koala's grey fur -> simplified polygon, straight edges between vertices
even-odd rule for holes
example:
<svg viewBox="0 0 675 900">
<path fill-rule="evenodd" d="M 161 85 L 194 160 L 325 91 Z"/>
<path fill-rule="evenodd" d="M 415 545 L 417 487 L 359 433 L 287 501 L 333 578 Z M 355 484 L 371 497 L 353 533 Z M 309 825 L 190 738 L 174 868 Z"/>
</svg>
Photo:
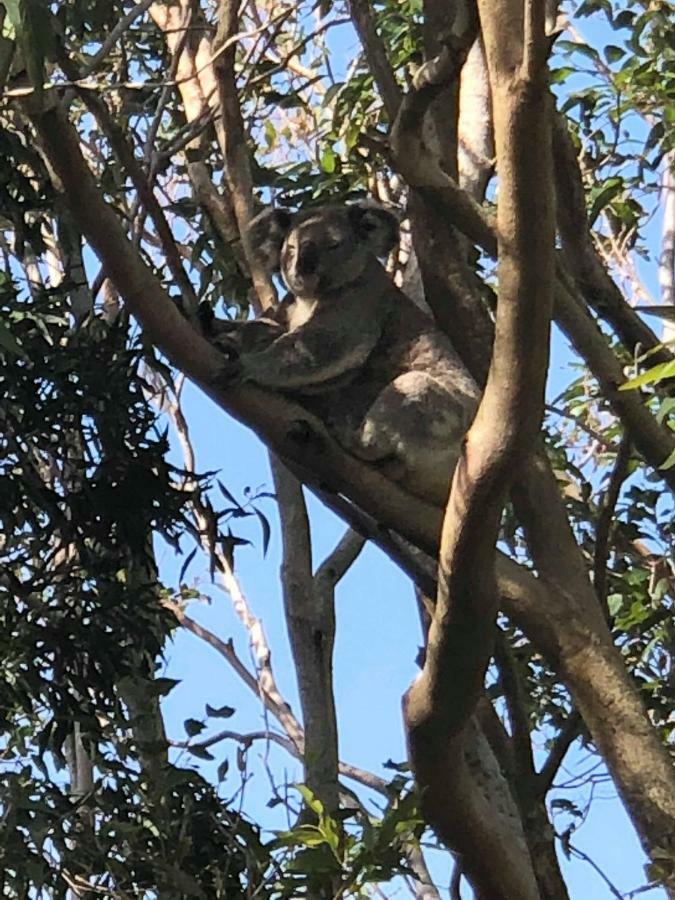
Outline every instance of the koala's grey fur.
<svg viewBox="0 0 675 900">
<path fill-rule="evenodd" d="M 285 210 L 266 210 L 252 221 L 247 238 L 258 249 L 272 271 L 279 271 L 290 292 L 251 347 L 243 334 L 233 345 L 239 354 L 240 378 L 295 396 L 305 408 L 318 415 L 335 438 L 354 456 L 381 466 L 386 474 L 414 494 L 442 506 L 448 497 L 449 481 L 478 402 L 479 392 L 446 337 L 436 328 L 432 320 L 394 285 L 377 258 L 386 255 L 395 244 L 399 233 L 397 217 L 382 209 L 358 204 L 325 207 L 293 214 Z"/>
</svg>

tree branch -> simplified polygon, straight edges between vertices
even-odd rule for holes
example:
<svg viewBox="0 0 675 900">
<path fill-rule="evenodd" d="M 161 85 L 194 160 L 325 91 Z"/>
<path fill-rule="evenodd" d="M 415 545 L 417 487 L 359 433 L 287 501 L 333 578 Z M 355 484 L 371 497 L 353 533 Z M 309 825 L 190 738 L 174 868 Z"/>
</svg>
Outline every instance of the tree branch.
<svg viewBox="0 0 675 900">
<path fill-rule="evenodd" d="M 213 44 L 221 119 L 217 126 L 217 132 L 225 164 L 225 179 L 228 185 L 235 215 L 244 247 L 259 306 L 256 312 L 266 309 L 276 304 L 276 291 L 269 275 L 258 257 L 258 248 L 251 246 L 247 239 L 246 226 L 256 213 L 253 191 L 253 183 L 247 146 L 247 138 L 236 88 L 235 62 L 239 4 L 236 0 L 220 0 L 218 8 L 218 25 Z"/>
<path fill-rule="evenodd" d="M 515 786 L 528 784 L 535 772 L 527 704 L 527 697 L 522 682 L 522 678 L 515 664 L 512 652 L 503 633 L 499 631 L 495 644 L 495 658 L 499 671 L 500 681 L 509 716 L 515 772 Z"/>
<path fill-rule="evenodd" d="M 536 778 L 537 788 L 543 797 L 549 790 L 569 748 L 579 735 L 581 724 L 581 717 L 577 711 L 573 711 L 566 720 L 551 749 L 548 756 Z"/>
<path fill-rule="evenodd" d="M 586 210 L 585 193 L 578 161 L 566 122 L 558 113 L 554 118 L 553 133 L 558 221 L 565 262 L 581 292 L 598 314 L 608 321 L 630 353 L 650 351 L 648 365 L 673 360 L 672 354 L 662 346 L 654 333 L 627 302 L 602 263 L 592 240 Z"/>
<path fill-rule="evenodd" d="M 381 95 L 388 114 L 391 120 L 395 119 L 401 101 L 402 93 L 388 59 L 384 43 L 377 33 L 372 4 L 367 0 L 350 0 L 349 5 L 352 20 L 365 52 L 369 66 Z"/>
<path fill-rule="evenodd" d="M 338 811 L 339 805 L 338 767 L 338 736 L 332 673 L 335 632 L 334 594 L 332 585 L 321 584 L 313 579 L 309 520 L 300 482 L 274 457 L 270 457 L 281 526 L 283 557 L 281 572 L 285 614 L 296 672 L 305 729 L 304 765 L 306 782 L 312 791 L 332 814 Z"/>
<path fill-rule="evenodd" d="M 607 564 L 609 556 L 609 542 L 613 520 L 622 485 L 627 476 L 632 446 L 629 435 L 625 433 L 621 441 L 607 487 L 602 498 L 595 530 L 595 543 L 593 565 L 593 583 L 598 600 L 604 610 L 606 610 L 607 588 Z"/>
<path fill-rule="evenodd" d="M 479 2 L 495 108 L 495 131 L 500 184 L 498 219 L 499 296 L 494 347 L 485 390 L 455 471 L 443 525 L 439 562 L 439 586 L 424 669 L 407 694 L 404 707 L 411 756 L 417 780 L 423 791 L 425 813 L 444 840 L 464 850 L 467 870 L 479 893 L 508 897 L 503 874 L 514 878 L 510 894 L 525 897 L 538 895 L 519 819 L 494 825 L 502 840 L 499 869 L 501 882 L 498 888 L 481 860 L 466 844 L 466 822 L 460 825 L 449 809 L 457 792 L 470 791 L 471 778 L 454 759 L 470 748 L 461 740 L 481 691 L 493 641 L 497 596 L 494 574 L 495 552 L 503 505 L 511 478 L 529 452 L 539 430 L 543 414 L 554 275 L 554 226 L 552 192 L 552 167 L 542 35 L 532 44 L 536 57 L 524 74 L 513 60 L 523 58 L 523 31 L 517 3 L 505 3 L 498 9 Z M 452 771 L 447 766 L 449 742 L 455 745 Z M 485 834 L 485 821 L 476 824 Z M 479 813 L 475 796 L 473 814 Z"/>
</svg>

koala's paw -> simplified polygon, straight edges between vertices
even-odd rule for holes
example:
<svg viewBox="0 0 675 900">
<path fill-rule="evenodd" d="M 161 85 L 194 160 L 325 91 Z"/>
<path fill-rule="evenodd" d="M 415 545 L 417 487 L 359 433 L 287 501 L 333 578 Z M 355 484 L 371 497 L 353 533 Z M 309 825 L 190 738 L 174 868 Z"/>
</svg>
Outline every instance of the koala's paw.
<svg viewBox="0 0 675 900">
<path fill-rule="evenodd" d="M 224 348 L 221 345 L 222 337 L 218 342 L 218 349 L 222 351 L 222 357 L 220 369 L 218 375 L 218 382 L 230 386 L 237 384 L 244 380 L 244 369 L 241 357 L 236 347 Z"/>
<path fill-rule="evenodd" d="M 222 353 L 226 361 L 231 362 L 235 362 L 241 358 L 241 345 L 236 334 L 221 333 L 210 342 Z"/>
<path fill-rule="evenodd" d="M 321 439 L 319 434 L 307 420 L 299 419 L 292 422 L 288 430 L 287 435 L 289 439 L 297 444 L 304 446 L 314 443 L 319 443 Z"/>
</svg>

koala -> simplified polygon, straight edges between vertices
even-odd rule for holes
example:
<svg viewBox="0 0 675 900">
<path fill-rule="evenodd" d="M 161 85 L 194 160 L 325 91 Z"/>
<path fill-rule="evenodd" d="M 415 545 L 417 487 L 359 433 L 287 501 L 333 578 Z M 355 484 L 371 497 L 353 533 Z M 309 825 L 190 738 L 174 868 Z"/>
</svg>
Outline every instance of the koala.
<svg viewBox="0 0 675 900">
<path fill-rule="evenodd" d="M 447 499 L 451 476 L 479 400 L 479 391 L 448 340 L 430 318 L 393 284 L 378 258 L 385 257 L 398 241 L 398 220 L 390 211 L 364 204 L 326 206 L 294 213 L 284 209 L 268 209 L 251 221 L 248 237 L 272 272 L 280 273 L 290 293 L 267 321 L 261 343 L 250 347 L 245 334 L 223 335 L 223 347 L 236 355 L 237 378 L 292 395 L 305 408 L 319 417 L 338 442 L 351 454 L 378 467 L 412 494 L 443 507 Z"/>
</svg>

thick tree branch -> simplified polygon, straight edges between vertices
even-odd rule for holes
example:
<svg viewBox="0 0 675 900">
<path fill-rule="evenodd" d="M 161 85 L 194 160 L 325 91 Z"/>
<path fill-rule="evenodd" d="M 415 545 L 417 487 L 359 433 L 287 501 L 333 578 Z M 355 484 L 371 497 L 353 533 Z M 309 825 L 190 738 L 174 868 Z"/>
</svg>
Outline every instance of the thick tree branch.
<svg viewBox="0 0 675 900">
<path fill-rule="evenodd" d="M 554 226 L 550 137 L 547 113 L 546 54 L 542 5 L 537 3 L 526 34 L 518 33 L 518 3 L 504 4 L 497 10 L 479 5 L 495 107 L 495 129 L 500 185 L 498 216 L 499 299 L 493 352 L 486 387 L 454 475 L 443 526 L 439 562 L 439 590 L 431 626 L 424 669 L 407 694 L 404 706 L 411 758 L 430 821 L 445 840 L 464 849 L 466 825 L 459 829 L 456 817 L 447 811 L 455 792 L 471 792 L 461 764 L 448 769 L 446 756 L 454 744 L 454 757 L 469 749 L 461 739 L 481 691 L 493 641 L 497 596 L 494 574 L 496 540 L 508 485 L 539 431 L 543 412 L 554 276 Z M 519 821 L 501 822 L 503 848 L 498 866 L 502 881 L 498 887 L 478 857 L 465 850 L 466 868 L 477 890 L 492 896 L 538 896 Z M 511 861 L 519 859 L 518 871 L 513 870 L 502 852 L 508 842 Z M 504 883 L 505 872 L 515 879 L 509 887 Z M 473 812 L 478 814 L 478 797 L 472 796 Z"/>
<path fill-rule="evenodd" d="M 566 265 L 583 295 L 600 316 L 610 323 L 630 353 L 651 351 L 646 365 L 672 360 L 672 354 L 662 346 L 654 333 L 627 302 L 604 266 L 592 241 L 586 210 L 586 197 L 578 161 L 566 122 L 561 115 L 554 115 L 553 131 L 558 215 L 558 223 Z"/>
<path fill-rule="evenodd" d="M 449 64 L 432 68 L 422 67 L 411 90 L 404 97 L 391 134 L 391 144 L 397 168 L 422 202 L 423 214 L 417 219 L 423 228 L 428 218 L 449 222 L 491 256 L 498 257 L 497 230 L 479 204 L 472 200 L 442 168 L 425 147 L 422 138 L 422 125 L 427 109 L 446 79 L 456 77 L 455 69 Z M 581 300 L 575 295 L 570 278 L 559 262 L 555 294 L 555 318 L 577 351 L 586 361 L 615 411 L 633 435 L 636 447 L 649 465 L 658 471 L 671 488 L 675 491 L 675 470 L 661 470 L 660 466 L 675 449 L 675 442 L 668 431 L 653 418 L 638 392 L 618 392 L 618 386 L 626 381 L 620 364 Z M 433 271 L 439 264 L 423 265 L 423 275 L 429 301 L 435 313 Z M 468 329 L 457 324 L 457 330 L 480 342 L 482 334 L 473 320 Z M 421 237 L 421 247 L 430 246 L 437 257 L 439 237 L 430 242 L 427 228 Z M 657 339 L 643 323 L 640 336 L 652 344 Z M 640 319 L 621 298 L 631 322 Z M 634 348 L 636 332 L 631 330 L 628 346 Z M 438 314 L 447 319 L 447 311 L 440 302 Z M 451 286 L 456 287 L 457 276 L 453 273 Z M 621 336 L 626 333 L 612 320 Z M 617 291 L 610 278 L 603 274 Z"/>
<path fill-rule="evenodd" d="M 335 634 L 334 592 L 331 586 L 322 591 L 312 577 L 312 564 L 309 520 L 300 482 L 277 460 L 270 456 L 281 525 L 283 557 L 281 572 L 285 614 L 296 672 L 305 729 L 305 745 L 304 762 L 306 783 L 331 813 L 336 813 L 339 806 L 337 722 L 333 687 L 333 653 Z"/>
<path fill-rule="evenodd" d="M 553 226 L 550 148 L 543 81 L 544 59 L 540 59 L 538 80 L 509 79 L 504 64 L 497 55 L 493 80 L 504 104 L 496 123 L 501 182 L 499 216 L 499 298 L 494 349 L 485 391 L 455 474 L 443 528 L 437 608 L 432 624 L 425 673 L 431 702 L 443 696 L 454 720 L 443 723 L 450 731 L 462 724 L 465 707 L 472 708 L 479 693 L 492 641 L 492 624 L 496 595 L 493 582 L 494 551 L 503 503 L 509 480 L 535 439 L 541 423 L 548 358 L 548 342 L 553 275 Z M 467 684 L 466 643 L 481 661 Z M 464 653 L 452 644 L 465 627 L 470 632 L 461 637 Z M 463 655 L 460 683 L 455 667 Z M 453 627 L 453 617 L 459 616 L 458 629 Z"/>
<path fill-rule="evenodd" d="M 244 247 L 250 273 L 260 307 L 256 312 L 267 309 L 276 303 L 276 293 L 270 277 L 257 255 L 257 248 L 250 245 L 247 239 L 246 227 L 256 211 L 247 139 L 236 87 L 235 65 L 236 45 L 233 39 L 237 35 L 239 6 L 238 0 L 220 0 L 218 8 L 218 26 L 213 44 L 218 91 L 221 119 L 217 131 L 225 164 L 225 178 L 228 185 L 235 215 Z"/>
<path fill-rule="evenodd" d="M 172 0 L 166 3 L 152 3 L 149 14 L 163 34 L 169 51 L 177 62 L 176 79 L 188 124 L 217 120 L 220 115 L 217 102 L 218 90 L 212 62 L 213 54 L 212 42 L 213 30 L 201 13 L 194 10 L 189 0 Z M 185 154 L 188 173 L 197 199 L 207 214 L 223 244 L 231 250 L 241 271 L 247 271 L 247 265 L 240 238 L 228 185 L 223 183 L 217 190 L 206 163 L 201 160 L 209 151 L 205 147 L 207 137 L 202 129 L 189 143 Z M 191 32 L 189 41 L 184 42 L 182 29 L 189 20 Z"/>
</svg>

